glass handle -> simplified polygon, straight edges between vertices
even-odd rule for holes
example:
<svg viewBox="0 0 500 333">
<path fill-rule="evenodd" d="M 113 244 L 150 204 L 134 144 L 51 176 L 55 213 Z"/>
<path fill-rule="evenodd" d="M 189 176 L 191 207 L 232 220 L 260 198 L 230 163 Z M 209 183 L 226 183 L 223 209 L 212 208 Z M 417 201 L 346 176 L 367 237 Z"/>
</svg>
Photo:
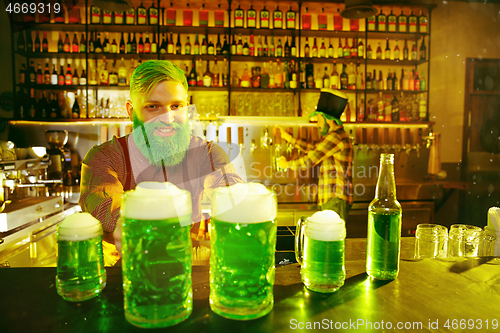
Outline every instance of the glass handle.
<svg viewBox="0 0 500 333">
<path fill-rule="evenodd" d="M 301 265 L 302 265 L 302 251 L 304 234 L 303 233 L 303 228 L 306 221 L 305 217 L 301 217 L 298 221 L 295 236 L 295 254 L 297 262 Z"/>
</svg>

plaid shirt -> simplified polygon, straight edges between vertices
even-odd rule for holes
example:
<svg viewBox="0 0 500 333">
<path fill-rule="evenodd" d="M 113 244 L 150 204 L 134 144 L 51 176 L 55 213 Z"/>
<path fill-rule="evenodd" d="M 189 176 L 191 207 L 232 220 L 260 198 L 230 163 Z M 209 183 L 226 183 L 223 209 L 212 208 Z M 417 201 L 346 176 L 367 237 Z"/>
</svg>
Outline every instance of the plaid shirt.
<svg viewBox="0 0 500 333">
<path fill-rule="evenodd" d="M 311 167 L 320 164 L 319 179 L 318 204 L 323 205 L 330 199 L 334 197 L 342 199 L 351 205 L 353 201 L 352 169 L 353 155 L 352 145 L 348 136 L 345 132 L 342 126 L 334 126 L 329 131 L 316 146 L 293 138 L 290 143 L 296 147 L 305 151 L 306 155 L 298 159 L 289 161 L 290 168 Z"/>
</svg>

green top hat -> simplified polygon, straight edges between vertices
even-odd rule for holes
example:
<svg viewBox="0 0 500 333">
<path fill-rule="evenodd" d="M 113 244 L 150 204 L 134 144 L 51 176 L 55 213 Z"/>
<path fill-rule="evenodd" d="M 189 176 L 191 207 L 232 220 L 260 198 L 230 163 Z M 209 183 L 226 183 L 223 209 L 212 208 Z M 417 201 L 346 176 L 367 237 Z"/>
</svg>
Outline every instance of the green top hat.
<svg viewBox="0 0 500 333">
<path fill-rule="evenodd" d="M 327 88 L 323 88 L 321 91 L 319 100 L 317 106 L 316 111 L 310 114 L 309 118 L 318 114 L 322 114 L 325 118 L 330 120 L 334 120 L 341 125 L 340 118 L 345 109 L 348 102 L 348 97 L 344 92 Z"/>
</svg>

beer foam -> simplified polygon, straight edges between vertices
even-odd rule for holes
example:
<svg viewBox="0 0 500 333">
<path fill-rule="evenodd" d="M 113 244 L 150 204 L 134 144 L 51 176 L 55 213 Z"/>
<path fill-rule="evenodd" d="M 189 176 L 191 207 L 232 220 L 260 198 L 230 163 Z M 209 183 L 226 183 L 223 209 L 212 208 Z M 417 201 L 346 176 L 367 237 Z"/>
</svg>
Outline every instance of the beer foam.
<svg viewBox="0 0 500 333">
<path fill-rule="evenodd" d="M 81 241 L 93 238 L 102 235 L 102 227 L 100 222 L 90 214 L 85 212 L 77 213 L 69 216 L 57 227 L 58 239 L 65 241 Z"/>
<path fill-rule="evenodd" d="M 212 209 L 211 216 L 221 221 L 235 223 L 259 223 L 274 220 L 277 215 L 277 204 L 276 195 L 267 189 L 264 185 L 257 183 L 251 183 L 243 184 L 239 183 L 234 185 L 226 187 L 222 187 L 215 189 L 212 199 Z"/>
<path fill-rule="evenodd" d="M 336 241 L 340 240 L 345 239 L 346 235 L 345 222 L 335 211 L 329 210 L 326 210 L 317 212 L 310 217 L 306 223 L 305 233 L 307 237 L 312 239 L 324 241 Z"/>
<path fill-rule="evenodd" d="M 168 182 L 158 182 L 146 181 L 137 185 L 136 189 L 125 193 L 122 203 L 121 216 L 132 219 L 143 220 L 157 220 L 168 219 L 186 216 L 192 214 L 191 197 L 188 191 L 180 189 L 173 184 Z"/>
</svg>

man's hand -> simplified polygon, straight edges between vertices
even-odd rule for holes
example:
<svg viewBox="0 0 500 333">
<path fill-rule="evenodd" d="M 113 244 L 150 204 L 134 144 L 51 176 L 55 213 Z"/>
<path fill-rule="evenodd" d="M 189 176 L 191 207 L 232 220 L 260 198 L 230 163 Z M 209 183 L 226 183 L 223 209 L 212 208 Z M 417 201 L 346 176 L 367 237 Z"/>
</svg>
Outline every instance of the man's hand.
<svg viewBox="0 0 500 333">
<path fill-rule="evenodd" d="M 278 168 L 283 170 L 287 170 L 289 166 L 289 164 L 287 160 L 284 156 L 280 156 L 277 160 L 277 164 Z"/>
<path fill-rule="evenodd" d="M 292 136 L 285 131 L 286 130 L 279 126 L 277 126 L 276 129 L 276 131 L 279 130 L 281 135 L 281 138 L 286 141 L 289 142 L 291 141 L 292 137 Z"/>
<path fill-rule="evenodd" d="M 115 230 L 113 234 L 115 245 L 120 256 L 121 257 L 122 257 L 121 250 L 121 240 L 122 236 L 121 231 L 121 226 L 122 222 L 121 217 L 117 221 Z"/>
</svg>

